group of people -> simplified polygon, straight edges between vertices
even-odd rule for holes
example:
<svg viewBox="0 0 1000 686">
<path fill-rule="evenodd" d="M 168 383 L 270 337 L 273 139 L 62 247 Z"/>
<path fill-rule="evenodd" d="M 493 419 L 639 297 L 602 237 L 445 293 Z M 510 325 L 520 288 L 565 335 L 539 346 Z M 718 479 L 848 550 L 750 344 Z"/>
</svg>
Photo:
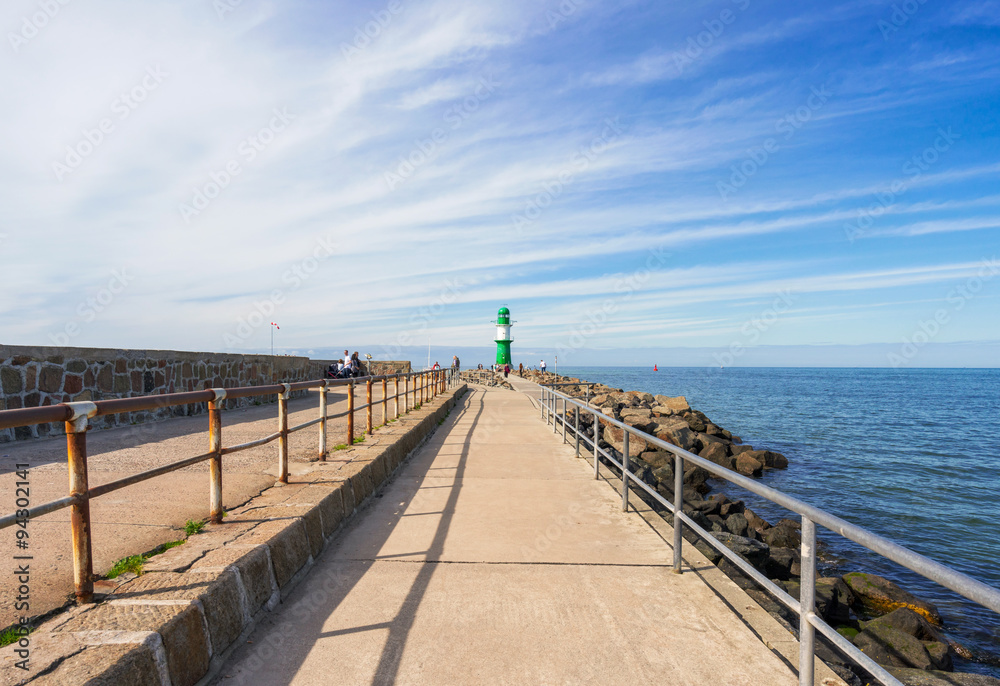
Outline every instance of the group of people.
<svg viewBox="0 0 1000 686">
<path fill-rule="evenodd" d="M 328 378 L 354 378 L 362 375 L 364 371 L 357 350 L 352 354 L 345 350 L 342 362 L 333 362 L 329 367 L 327 373 Z"/>
</svg>

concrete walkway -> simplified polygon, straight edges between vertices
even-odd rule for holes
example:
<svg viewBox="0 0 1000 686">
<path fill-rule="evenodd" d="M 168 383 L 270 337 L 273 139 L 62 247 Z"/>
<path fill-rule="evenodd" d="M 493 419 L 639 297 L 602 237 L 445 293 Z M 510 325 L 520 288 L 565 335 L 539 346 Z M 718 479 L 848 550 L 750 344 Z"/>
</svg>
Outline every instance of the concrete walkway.
<svg viewBox="0 0 1000 686">
<path fill-rule="evenodd" d="M 535 405 L 523 393 L 472 387 L 445 424 L 405 466 L 374 504 L 354 519 L 278 611 L 266 616 L 246 642 L 232 654 L 215 683 L 276 685 L 325 683 L 374 684 L 742 684 L 795 685 L 793 672 L 753 634 L 697 573 L 672 574 L 670 547 L 638 514 L 622 512 L 614 492 L 539 420 Z"/>
</svg>

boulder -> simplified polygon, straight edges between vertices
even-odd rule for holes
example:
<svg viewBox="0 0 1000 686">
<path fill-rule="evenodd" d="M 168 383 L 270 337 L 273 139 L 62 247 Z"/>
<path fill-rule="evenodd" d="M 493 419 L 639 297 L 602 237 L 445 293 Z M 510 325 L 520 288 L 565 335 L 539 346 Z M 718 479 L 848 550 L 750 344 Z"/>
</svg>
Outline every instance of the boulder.
<svg viewBox="0 0 1000 686">
<path fill-rule="evenodd" d="M 923 616 L 908 608 L 904 607 L 864 624 L 865 630 L 874 629 L 883 626 L 888 626 L 906 633 L 921 641 L 931 657 L 934 669 L 949 670 L 953 669 L 947 639 L 928 622 Z"/>
<path fill-rule="evenodd" d="M 670 443 L 690 452 L 696 450 L 695 439 L 695 434 L 686 425 L 682 428 L 674 429 L 658 430 L 654 432 L 655 437 Z"/>
<path fill-rule="evenodd" d="M 696 434 L 695 441 L 699 451 L 712 444 L 718 444 L 728 448 L 728 443 L 722 438 L 716 436 L 712 436 L 702 433 Z"/>
<path fill-rule="evenodd" d="M 743 453 L 736 456 L 735 461 L 735 468 L 738 473 L 750 476 L 758 476 L 762 473 L 763 467 L 761 463 L 747 454 Z"/>
<path fill-rule="evenodd" d="M 713 536 L 731 550 L 737 553 L 755 567 L 760 568 L 765 564 L 769 554 L 769 547 L 765 544 L 758 541 L 735 535 L 727 532 L 728 533 L 713 533 Z"/>
<path fill-rule="evenodd" d="M 682 416 L 693 431 L 700 433 L 704 432 L 706 428 L 706 424 L 700 417 L 690 412 L 686 412 Z"/>
<path fill-rule="evenodd" d="M 792 567 L 800 562 L 800 556 L 797 550 L 789 548 L 777 548 L 771 547 L 768 558 L 765 563 L 764 572 L 770 579 L 789 580 L 796 576 L 792 571 Z"/>
<path fill-rule="evenodd" d="M 927 671 L 910 668 L 900 668 L 890 667 L 886 669 L 897 679 L 907 686 L 1000 686 L 1000 679 L 984 675 L 969 673 L 952 673 L 941 671 Z"/>
<path fill-rule="evenodd" d="M 624 430 L 616 426 L 609 426 L 605 428 L 603 439 L 617 451 L 622 452 L 624 445 Z M 637 457 L 642 453 L 647 451 L 649 447 L 646 441 L 633 434 L 629 436 L 629 457 Z"/>
<path fill-rule="evenodd" d="M 725 521 L 720 515 L 714 514 L 706 515 L 707 519 L 711 522 L 711 527 L 710 531 L 714 533 L 719 532 L 727 532 Z"/>
<path fill-rule="evenodd" d="M 832 625 L 845 624 L 851 621 L 850 608 L 854 601 L 853 594 L 840 577 L 822 577 L 816 579 L 816 604 L 817 612 Z"/>
<path fill-rule="evenodd" d="M 706 429 L 705 433 L 709 435 L 721 438 L 727 441 L 731 440 L 731 433 L 728 431 L 711 423 L 706 424 Z"/>
<path fill-rule="evenodd" d="M 687 467 L 684 472 L 684 484 L 693 487 L 700 492 L 707 493 L 709 489 L 706 484 L 707 480 L 711 478 L 711 474 L 703 468 L 699 467 Z"/>
<path fill-rule="evenodd" d="M 743 512 L 744 516 L 747 518 L 750 531 L 756 532 L 762 539 L 763 532 L 772 527 L 768 522 L 759 516 L 749 508 L 745 508 Z"/>
<path fill-rule="evenodd" d="M 870 626 L 870 622 L 853 640 L 854 644 L 869 657 L 881 665 L 906 668 L 908 667 L 925 670 L 934 668 L 935 664 L 923 643 L 918 639 L 901 630 L 886 624 Z"/>
<path fill-rule="evenodd" d="M 737 536 L 746 537 L 748 530 L 748 525 L 747 520 L 743 514 L 737 512 L 731 514 L 724 519 L 725 530 Z"/>
<path fill-rule="evenodd" d="M 734 465 L 734 459 L 729 456 L 725 445 L 718 443 L 711 443 L 700 451 L 699 455 L 704 458 L 727 469 L 732 469 Z"/>
<path fill-rule="evenodd" d="M 655 470 L 665 466 L 669 464 L 673 465 L 673 455 L 664 451 L 653 450 L 640 453 L 639 458 Z"/>
<path fill-rule="evenodd" d="M 636 408 L 628 407 L 621 410 L 621 420 L 624 422 L 634 426 L 641 424 L 644 426 L 648 424 L 653 420 L 651 410 L 644 408 Z"/>
<path fill-rule="evenodd" d="M 919 599 L 885 578 L 872 574 L 857 572 L 844 574 L 843 579 L 854 595 L 859 605 L 867 612 L 873 615 L 885 615 L 899 608 L 908 608 L 921 615 L 934 626 L 942 626 L 942 620 L 937 608 L 931 603 Z"/>
<path fill-rule="evenodd" d="M 743 502 L 739 500 L 731 501 L 724 496 L 719 496 L 722 503 L 720 510 L 720 514 L 726 518 L 732 514 L 738 513 L 742 514 L 746 508 Z"/>
<path fill-rule="evenodd" d="M 684 396 L 673 397 L 669 397 L 662 395 L 656 395 L 653 399 L 657 405 L 665 407 L 675 414 L 681 414 L 690 411 L 690 406 Z"/>
<path fill-rule="evenodd" d="M 784 525 L 780 522 L 787 522 L 790 520 L 781 520 L 778 525 L 767 529 L 762 535 L 762 540 L 771 547 L 786 548 L 799 548 L 801 544 L 801 536 L 797 530 L 793 527 L 788 525 Z"/>
<path fill-rule="evenodd" d="M 730 451 L 733 456 L 743 453 L 749 452 L 753 450 L 753 447 L 749 445 L 739 445 L 734 443 L 734 444 L 730 446 Z"/>
<path fill-rule="evenodd" d="M 766 467 L 782 469 L 787 468 L 788 464 L 787 458 L 779 453 L 766 450 L 750 450 L 745 453 L 759 462 Z"/>
</svg>

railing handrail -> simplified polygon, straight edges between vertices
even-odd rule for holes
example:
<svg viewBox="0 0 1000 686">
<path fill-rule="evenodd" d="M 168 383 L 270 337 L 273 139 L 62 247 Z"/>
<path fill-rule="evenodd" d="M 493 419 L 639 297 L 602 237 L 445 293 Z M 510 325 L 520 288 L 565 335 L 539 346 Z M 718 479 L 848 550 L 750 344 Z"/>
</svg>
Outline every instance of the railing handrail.
<svg viewBox="0 0 1000 686">
<path fill-rule="evenodd" d="M 564 438 L 569 423 L 566 418 L 567 404 L 594 415 L 594 435 L 592 439 L 579 431 L 579 411 L 575 431 L 578 455 L 580 437 L 593 444 L 595 460 L 595 478 L 597 474 L 597 455 L 601 454 L 623 472 L 623 508 L 627 508 L 627 488 L 629 479 L 674 514 L 675 539 L 674 570 L 680 572 L 680 522 L 687 524 L 708 543 L 801 617 L 803 627 L 815 628 L 886 685 L 896 686 L 900 682 L 858 649 L 815 613 L 815 523 L 820 525 L 955 592 L 992 611 L 1000 613 L 1000 590 L 915 552 L 884 537 L 751 479 L 629 425 L 553 388 L 556 384 L 540 384 L 542 390 L 541 407 L 551 417 L 554 431 L 557 419 L 562 421 Z M 683 461 L 702 467 L 713 474 L 802 516 L 803 561 L 809 546 L 812 568 L 811 587 L 806 587 L 806 571 L 804 567 L 799 602 L 754 569 L 741 557 L 718 541 L 683 512 Z M 670 503 L 629 470 L 628 435 L 633 435 L 675 456 L 675 503 Z M 598 422 L 623 429 L 622 458 L 620 462 L 599 446 Z M 812 668 L 800 669 L 800 683 L 812 685 Z M 808 659 L 812 661 L 814 654 L 811 633 L 808 638 Z M 563 400 L 562 418 L 558 413 L 556 399 Z M 800 641 L 805 651 L 807 642 L 802 640 L 800 631 Z M 811 609 L 802 613 L 803 605 Z"/>
<path fill-rule="evenodd" d="M 153 395 L 148 395 L 92 401 L 97 408 L 96 417 L 121 413 L 165 408 L 211 401 L 213 397 L 211 388 L 205 390 Z M 47 423 L 66 422 L 71 413 L 68 402 L 48 406 L 0 410 L 0 430 Z M 327 388 L 346 385 L 368 379 L 375 381 L 419 375 L 427 372 L 404 372 L 382 375 L 369 375 L 340 379 L 321 379 L 289 383 L 292 391 L 308 390 L 322 387 Z M 224 388 L 228 399 L 280 394 L 284 389 L 282 383 L 267 385 Z"/>
<path fill-rule="evenodd" d="M 93 580 L 89 504 L 90 499 L 204 461 L 210 461 L 210 519 L 216 523 L 222 519 L 222 456 L 275 441 L 279 442 L 278 481 L 288 483 L 288 434 L 320 424 L 319 447 L 320 459 L 325 461 L 327 453 L 327 420 L 344 416 L 348 417 L 346 446 L 354 444 L 354 412 L 367 410 L 366 433 L 373 433 L 372 408 L 379 403 L 383 405 L 382 427 L 390 423 L 388 401 L 393 399 L 395 419 L 400 416 L 399 400 L 402 396 L 405 413 L 458 383 L 453 369 L 436 369 L 339 379 L 323 379 L 237 388 L 215 388 L 196 391 L 60 404 L 51 406 L 0 411 L 0 429 L 63 421 L 66 425 L 67 451 L 70 480 L 69 496 L 0 517 L 0 530 L 67 507 L 72 507 L 74 583 L 79 602 L 92 602 Z M 186 458 L 95 487 L 89 487 L 86 454 L 86 434 L 92 417 L 144 410 L 173 407 L 208 402 L 210 452 Z M 225 400 L 277 394 L 279 427 L 277 432 L 249 442 L 229 447 L 222 447 L 220 406 Z M 320 390 L 320 417 L 289 427 L 287 402 L 292 391 Z M 333 415 L 328 414 L 326 391 L 339 386 L 349 386 L 348 411 Z M 361 405 L 354 404 L 354 385 L 360 382 L 366 384 L 367 401 Z M 374 381 L 382 381 L 382 400 L 374 400 L 372 394 Z M 394 378 L 394 395 L 389 395 L 387 381 Z M 400 392 L 399 379 L 405 379 L 404 390 Z"/>
</svg>

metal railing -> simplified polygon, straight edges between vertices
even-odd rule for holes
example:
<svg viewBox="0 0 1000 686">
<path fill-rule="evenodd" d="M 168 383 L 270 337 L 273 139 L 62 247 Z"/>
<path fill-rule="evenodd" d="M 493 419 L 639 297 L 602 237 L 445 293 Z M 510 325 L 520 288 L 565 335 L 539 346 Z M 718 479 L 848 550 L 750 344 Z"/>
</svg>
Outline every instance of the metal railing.
<svg viewBox="0 0 1000 686">
<path fill-rule="evenodd" d="M 71 508 L 71 522 L 75 595 L 79 602 L 91 602 L 93 598 L 93 570 L 90 509 L 92 499 L 134 484 L 209 460 L 209 520 L 215 523 L 222 522 L 222 456 L 278 441 L 278 482 L 287 483 L 289 462 L 288 434 L 319 424 L 319 459 L 327 460 L 327 421 L 347 416 L 346 447 L 354 445 L 355 413 L 366 410 L 366 434 L 373 434 L 373 406 L 382 405 L 382 427 L 389 423 L 388 400 L 393 400 L 393 417 L 399 419 L 401 399 L 403 414 L 432 399 L 457 383 L 457 376 L 447 369 L 353 378 L 331 379 L 235 388 L 217 388 L 198 391 L 87 402 L 72 402 L 49 406 L 0 411 L 0 429 L 12 428 L 52 422 L 65 422 L 69 478 L 69 496 L 0 517 L 0 529 L 16 525 L 23 526 L 26 521 L 67 507 Z M 209 451 L 95 487 L 89 487 L 86 437 L 90 419 L 100 416 L 202 403 L 208 403 Z M 225 400 L 274 395 L 278 397 L 278 431 L 249 442 L 223 448 L 221 406 Z M 319 392 L 319 417 L 292 427 L 288 427 L 288 401 L 292 392 L 314 389 Z M 327 392 L 333 387 L 348 387 L 348 410 L 332 415 L 328 414 Z M 366 403 L 355 405 L 355 386 L 361 383 L 366 387 Z M 381 400 L 373 400 L 373 386 L 381 381 Z M 395 393 L 389 395 L 387 382 L 392 379 Z M 404 387 L 400 393 L 400 378 Z"/>
<path fill-rule="evenodd" d="M 484 385 L 487 385 L 495 379 L 495 375 L 496 373 L 491 370 L 470 369 L 472 370 L 464 370 L 459 373 L 463 381 Z"/>
<path fill-rule="evenodd" d="M 682 526 L 686 525 L 706 542 L 783 604 L 799 616 L 799 686 L 812 686 L 814 682 L 815 638 L 816 630 L 873 676 L 887 686 L 903 686 L 900 682 L 817 615 L 815 607 L 816 555 L 816 528 L 817 524 L 915 572 L 995 612 L 1000 613 L 1000 590 L 974 579 L 865 529 L 771 488 L 624 423 L 546 385 L 541 386 L 540 417 L 557 432 L 561 421 L 563 442 L 567 441 L 567 408 L 573 406 L 576 455 L 580 455 L 581 438 L 592 446 L 595 479 L 599 478 L 599 461 L 602 456 L 622 472 L 622 509 L 628 510 L 630 481 L 673 514 L 673 572 L 681 573 L 682 545 Z M 800 599 L 795 599 L 704 529 L 683 511 L 683 483 L 685 463 L 702 467 L 713 475 L 754 493 L 801 516 Z M 674 455 L 674 502 L 670 502 L 629 470 L 629 435 L 634 435 L 649 444 Z M 601 423 L 623 430 L 621 462 L 599 445 Z M 593 438 L 580 431 L 580 412 L 593 414 Z M 563 405 L 560 416 L 558 405 L 560 399 Z"/>
</svg>

